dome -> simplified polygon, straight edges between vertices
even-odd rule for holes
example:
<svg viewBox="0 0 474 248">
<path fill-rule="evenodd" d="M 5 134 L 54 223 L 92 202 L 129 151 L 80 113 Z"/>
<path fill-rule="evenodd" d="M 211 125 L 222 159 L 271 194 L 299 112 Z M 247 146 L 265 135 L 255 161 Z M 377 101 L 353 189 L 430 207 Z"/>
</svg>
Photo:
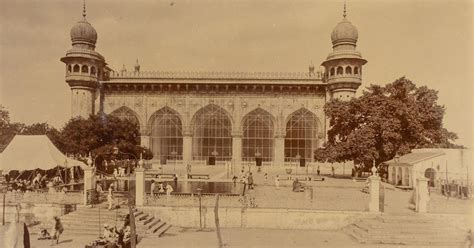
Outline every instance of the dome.
<svg viewBox="0 0 474 248">
<path fill-rule="evenodd" d="M 70 32 L 71 40 L 73 43 L 78 42 L 82 42 L 89 43 L 93 45 L 95 45 L 97 40 L 97 33 L 95 29 L 93 28 L 91 24 L 84 19 L 76 23 L 72 28 Z"/>
<path fill-rule="evenodd" d="M 357 41 L 358 37 L 358 32 L 356 27 L 350 22 L 345 18 L 333 29 L 332 35 L 331 33 L 331 38 L 333 45 L 335 45 L 339 43 L 350 43 L 355 45 Z"/>
</svg>

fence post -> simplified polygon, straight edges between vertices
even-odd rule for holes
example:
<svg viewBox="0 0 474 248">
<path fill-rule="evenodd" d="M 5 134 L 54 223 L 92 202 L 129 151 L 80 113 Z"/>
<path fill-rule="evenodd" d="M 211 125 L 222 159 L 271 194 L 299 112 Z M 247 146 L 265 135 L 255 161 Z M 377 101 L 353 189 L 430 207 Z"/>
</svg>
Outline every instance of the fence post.
<svg viewBox="0 0 474 248">
<path fill-rule="evenodd" d="M 379 212 L 379 196 L 380 178 L 374 174 L 368 178 L 369 182 L 370 199 L 369 206 L 369 211 L 372 212 Z"/>
<path fill-rule="evenodd" d="M 216 194 L 216 199 L 214 211 L 215 215 L 215 222 L 216 232 L 218 240 L 218 247 L 221 248 L 223 247 L 222 239 L 220 229 L 218 213 L 219 198 L 219 194 Z"/>
<path fill-rule="evenodd" d="M 135 202 L 136 206 L 142 206 L 144 205 L 145 185 L 145 172 L 144 168 L 136 168 L 135 171 L 135 175 L 136 179 L 135 184 Z"/>
<path fill-rule="evenodd" d="M 95 174 L 94 173 L 94 169 L 91 167 L 85 167 L 84 170 L 84 189 L 83 200 L 83 204 L 86 205 L 88 204 L 88 190 L 95 190 L 94 183 L 95 180 L 94 179 Z"/>
<path fill-rule="evenodd" d="M 427 211 L 427 204 L 429 200 L 428 187 L 428 183 L 427 185 L 428 179 L 426 178 L 417 178 L 416 193 L 415 201 L 416 207 L 416 211 L 420 213 L 426 213 Z"/>
</svg>

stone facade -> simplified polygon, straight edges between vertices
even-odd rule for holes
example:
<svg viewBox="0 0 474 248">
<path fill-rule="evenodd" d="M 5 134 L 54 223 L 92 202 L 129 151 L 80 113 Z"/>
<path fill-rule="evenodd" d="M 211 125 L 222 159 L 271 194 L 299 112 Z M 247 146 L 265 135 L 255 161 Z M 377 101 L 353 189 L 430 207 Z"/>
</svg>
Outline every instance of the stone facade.
<svg viewBox="0 0 474 248">
<path fill-rule="evenodd" d="M 244 161 L 258 163 L 259 157 L 267 165 L 282 165 L 289 161 L 298 160 L 303 164 L 312 161 L 314 150 L 322 145 L 326 138 L 328 122 L 323 110 L 325 103 L 333 98 L 347 100 L 353 97 L 362 80 L 362 67 L 366 62 L 355 49 L 358 36 L 357 29 L 345 18 L 337 25 L 331 35 L 333 50 L 322 64 L 326 68 L 324 72 L 315 71 L 314 65 L 310 66 L 308 72 L 290 73 L 232 72 L 142 72 L 137 61 L 133 71 L 127 71 L 125 67 L 117 72 L 107 66 L 104 57 L 95 51 L 97 32 L 86 20 L 84 11 L 83 20 L 77 23 L 71 30 L 72 49 L 61 59 L 66 65 L 66 82 L 70 85 L 72 92 L 72 116 L 86 117 L 99 111 L 132 120 L 139 126 L 141 135 L 141 144 L 151 149 L 160 163 L 173 162 L 218 164 L 228 160 L 238 164 Z"/>
</svg>

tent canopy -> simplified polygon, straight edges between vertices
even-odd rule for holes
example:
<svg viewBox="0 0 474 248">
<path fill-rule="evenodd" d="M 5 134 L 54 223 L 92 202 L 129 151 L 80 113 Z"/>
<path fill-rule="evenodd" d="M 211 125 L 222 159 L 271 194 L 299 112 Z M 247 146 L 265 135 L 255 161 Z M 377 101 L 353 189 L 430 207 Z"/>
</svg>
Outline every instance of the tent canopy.
<svg viewBox="0 0 474 248">
<path fill-rule="evenodd" d="M 45 170 L 51 169 L 57 166 L 68 167 L 79 166 L 83 167 L 86 165 L 82 162 L 74 159 L 68 158 L 56 148 L 49 138 L 45 135 L 16 135 L 0 156 L 0 170 L 6 171 L 15 170 L 31 170 L 39 168 Z"/>
</svg>

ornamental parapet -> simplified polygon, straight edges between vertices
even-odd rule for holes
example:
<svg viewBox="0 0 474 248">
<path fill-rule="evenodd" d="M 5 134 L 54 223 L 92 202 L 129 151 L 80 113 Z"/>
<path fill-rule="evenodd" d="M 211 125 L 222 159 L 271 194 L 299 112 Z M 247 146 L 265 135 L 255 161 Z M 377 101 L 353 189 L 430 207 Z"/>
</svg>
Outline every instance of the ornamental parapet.
<svg viewBox="0 0 474 248">
<path fill-rule="evenodd" d="M 176 79 L 246 79 L 269 80 L 308 80 L 321 81 L 324 73 L 320 71 L 314 73 L 304 72 L 235 72 L 213 71 L 113 71 L 109 74 L 111 79 L 116 78 L 153 78 Z"/>
</svg>

